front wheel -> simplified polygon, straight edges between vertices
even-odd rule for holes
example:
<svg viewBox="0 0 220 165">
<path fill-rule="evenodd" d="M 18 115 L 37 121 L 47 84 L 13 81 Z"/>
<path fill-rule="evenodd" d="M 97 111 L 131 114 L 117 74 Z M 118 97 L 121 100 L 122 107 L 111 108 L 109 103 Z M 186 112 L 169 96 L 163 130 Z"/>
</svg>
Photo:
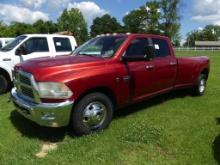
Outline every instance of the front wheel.
<svg viewBox="0 0 220 165">
<path fill-rule="evenodd" d="M 4 75 L 0 74 L 0 94 L 6 93 L 8 89 L 9 83 L 8 85 L 8 80 L 7 79 Z"/>
<path fill-rule="evenodd" d="M 205 91 L 206 91 L 206 87 L 207 77 L 205 74 L 201 74 L 199 77 L 197 85 L 194 87 L 194 94 L 198 96 L 200 96 L 204 95 Z"/>
<path fill-rule="evenodd" d="M 75 134 L 80 136 L 81 135 L 85 135 L 105 129 L 110 123 L 112 119 L 114 109 L 113 106 L 112 102 L 109 98 L 109 97 L 104 94 L 100 93 L 93 93 L 87 95 L 81 99 L 73 110 L 71 124 L 71 126 Z"/>
</svg>

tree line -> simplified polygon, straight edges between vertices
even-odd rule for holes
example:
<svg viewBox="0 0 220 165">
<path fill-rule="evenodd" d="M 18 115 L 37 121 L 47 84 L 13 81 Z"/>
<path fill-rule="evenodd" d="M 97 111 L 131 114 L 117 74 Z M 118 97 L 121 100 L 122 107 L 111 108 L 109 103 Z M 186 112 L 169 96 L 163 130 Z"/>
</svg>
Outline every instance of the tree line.
<svg viewBox="0 0 220 165">
<path fill-rule="evenodd" d="M 149 1 L 145 4 L 137 9 L 133 10 L 126 14 L 123 18 L 123 22 L 119 23 L 116 18 L 108 14 L 95 18 L 89 30 L 88 31 L 87 25 L 82 13 L 79 9 L 75 8 L 69 9 L 71 10 L 64 9 L 62 13 L 58 18 L 56 22 L 39 20 L 32 24 L 22 23 L 16 22 L 12 22 L 8 25 L 3 22 L 0 22 L 0 37 L 14 37 L 22 34 L 29 33 L 41 33 L 45 34 L 50 33 L 55 33 L 59 31 L 68 31 L 72 33 L 80 44 L 86 41 L 89 37 L 94 37 L 100 34 L 111 33 L 124 33 L 128 32 L 133 33 L 147 33 L 164 35 L 170 37 L 177 46 L 180 42 L 180 37 L 179 33 L 180 27 L 180 16 L 179 12 L 181 4 L 181 0 L 169 0 L 171 1 L 163 0 L 158 1 L 154 0 L 153 1 Z"/>
<path fill-rule="evenodd" d="M 192 31 L 187 34 L 186 40 L 184 44 L 185 47 L 195 47 L 195 41 L 219 41 L 220 39 L 220 26 L 218 25 L 210 25 L 212 24 L 205 26 L 206 27 L 202 29 L 194 30 Z"/>
</svg>

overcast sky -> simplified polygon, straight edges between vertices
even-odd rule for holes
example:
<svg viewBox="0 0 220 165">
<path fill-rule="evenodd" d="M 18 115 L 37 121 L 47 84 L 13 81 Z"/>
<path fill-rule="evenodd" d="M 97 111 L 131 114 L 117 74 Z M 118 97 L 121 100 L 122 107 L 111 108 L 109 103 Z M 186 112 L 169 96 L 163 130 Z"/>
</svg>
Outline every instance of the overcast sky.
<svg viewBox="0 0 220 165">
<path fill-rule="evenodd" d="M 14 21 L 29 23 L 32 23 L 39 19 L 56 21 L 57 18 L 61 13 L 64 8 L 70 8 L 75 7 L 79 8 L 82 12 L 89 26 L 93 19 L 98 16 L 102 16 L 103 14 L 108 13 L 117 18 L 120 23 L 124 15 L 130 11 L 137 8 L 142 5 L 146 3 L 146 0 L 95 0 L 91 1 L 73 0 L 0 0 L 0 19 L 7 23 Z M 199 29 L 203 28 L 206 24 L 216 24 L 220 25 L 220 0 L 183 0 L 181 12 L 181 35 L 184 39 L 186 33 L 194 29 Z"/>
</svg>

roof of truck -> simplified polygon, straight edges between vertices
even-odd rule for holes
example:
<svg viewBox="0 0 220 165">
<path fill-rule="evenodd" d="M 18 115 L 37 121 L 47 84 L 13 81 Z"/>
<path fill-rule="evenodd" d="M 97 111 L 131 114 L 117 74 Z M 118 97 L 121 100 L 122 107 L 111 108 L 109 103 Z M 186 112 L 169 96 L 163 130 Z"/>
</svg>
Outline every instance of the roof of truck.
<svg viewBox="0 0 220 165">
<path fill-rule="evenodd" d="M 41 36 L 46 37 L 74 37 L 69 35 L 53 34 L 24 34 L 21 36 L 35 37 L 43 37 Z"/>
<path fill-rule="evenodd" d="M 109 33 L 105 34 L 97 35 L 97 37 L 108 36 L 144 36 L 155 37 L 158 38 L 156 37 L 161 38 L 166 38 L 167 40 L 168 37 L 160 35 L 152 34 L 137 33 Z"/>
</svg>

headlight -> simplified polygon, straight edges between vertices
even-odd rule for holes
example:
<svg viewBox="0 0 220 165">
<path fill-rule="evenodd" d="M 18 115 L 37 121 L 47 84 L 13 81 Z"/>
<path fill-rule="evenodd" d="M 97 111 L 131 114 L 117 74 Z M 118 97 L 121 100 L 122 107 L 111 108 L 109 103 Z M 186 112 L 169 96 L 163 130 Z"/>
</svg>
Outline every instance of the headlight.
<svg viewBox="0 0 220 165">
<path fill-rule="evenodd" d="M 73 94 L 71 90 L 64 84 L 63 83 L 47 82 L 39 82 L 38 85 L 39 93 L 41 98 L 54 99 L 66 99 L 70 98 Z"/>
</svg>

